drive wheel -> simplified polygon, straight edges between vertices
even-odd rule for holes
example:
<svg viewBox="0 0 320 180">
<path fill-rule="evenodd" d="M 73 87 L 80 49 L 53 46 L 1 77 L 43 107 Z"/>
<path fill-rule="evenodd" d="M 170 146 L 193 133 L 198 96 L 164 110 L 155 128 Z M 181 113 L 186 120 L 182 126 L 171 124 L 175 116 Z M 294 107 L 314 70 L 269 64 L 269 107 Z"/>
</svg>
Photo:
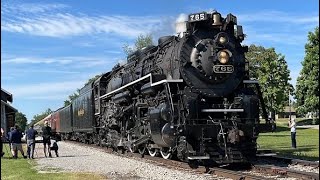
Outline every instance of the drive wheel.
<svg viewBox="0 0 320 180">
<path fill-rule="evenodd" d="M 163 148 L 160 150 L 161 156 L 165 159 L 171 159 L 172 155 L 172 153 L 170 149 L 168 148 Z"/>
<path fill-rule="evenodd" d="M 144 155 L 146 151 L 146 147 L 144 146 L 142 146 L 138 148 L 138 151 L 140 155 Z"/>
<path fill-rule="evenodd" d="M 157 156 L 159 150 L 155 148 L 148 148 L 148 151 L 149 155 L 153 157 Z"/>
</svg>

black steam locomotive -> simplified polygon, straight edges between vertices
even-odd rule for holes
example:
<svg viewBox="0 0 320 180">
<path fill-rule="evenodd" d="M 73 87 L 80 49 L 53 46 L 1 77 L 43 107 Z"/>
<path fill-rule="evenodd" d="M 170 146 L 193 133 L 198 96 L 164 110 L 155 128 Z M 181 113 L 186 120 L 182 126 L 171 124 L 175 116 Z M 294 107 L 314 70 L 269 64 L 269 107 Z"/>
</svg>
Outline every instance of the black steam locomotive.
<svg viewBox="0 0 320 180">
<path fill-rule="evenodd" d="M 50 116 L 53 129 L 65 139 L 69 139 L 111 147 L 117 149 L 125 149 L 143 154 L 147 152 L 153 157 L 160 153 L 163 158 L 170 159 L 173 155 L 183 161 L 209 160 L 219 163 L 230 163 L 247 161 L 247 157 L 255 156 L 257 148 L 256 142 L 259 132 L 259 104 L 262 100 L 257 82 L 249 79 L 249 68 L 244 54 L 248 51 L 248 47 L 240 45 L 245 37 L 242 30 L 242 26 L 237 25 L 237 18 L 230 13 L 224 19 L 217 11 L 208 13 L 204 12 L 190 15 L 188 21 L 178 24 L 181 33 L 177 36 L 167 36 L 159 38 L 157 46 L 148 46 L 129 55 L 125 65 L 118 65 L 95 81 L 82 88 L 79 97 L 69 106 L 59 109 Z"/>
</svg>

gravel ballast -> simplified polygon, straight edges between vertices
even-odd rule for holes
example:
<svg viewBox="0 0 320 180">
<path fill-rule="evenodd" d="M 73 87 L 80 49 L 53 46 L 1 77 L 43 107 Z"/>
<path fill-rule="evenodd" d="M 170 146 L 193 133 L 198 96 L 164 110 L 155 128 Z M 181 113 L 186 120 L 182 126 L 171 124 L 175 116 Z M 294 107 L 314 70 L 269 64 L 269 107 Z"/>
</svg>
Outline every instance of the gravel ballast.
<svg viewBox="0 0 320 180">
<path fill-rule="evenodd" d="M 36 158 L 38 164 L 36 168 L 41 172 L 49 171 L 49 169 L 54 169 L 59 172 L 83 172 L 94 173 L 104 175 L 108 179 L 153 179 L 158 180 L 162 179 L 171 180 L 169 179 L 180 180 L 193 179 L 193 180 L 216 179 L 224 179 L 212 175 L 192 173 L 192 171 L 176 170 L 158 166 L 147 162 L 143 158 L 138 160 L 134 159 L 107 153 L 100 149 L 92 147 L 87 147 L 68 142 L 59 142 L 59 157 L 55 157 L 53 152 L 53 158 L 45 158 L 43 152 L 42 145 L 37 144 L 38 147 L 36 148 L 38 157 Z"/>
</svg>

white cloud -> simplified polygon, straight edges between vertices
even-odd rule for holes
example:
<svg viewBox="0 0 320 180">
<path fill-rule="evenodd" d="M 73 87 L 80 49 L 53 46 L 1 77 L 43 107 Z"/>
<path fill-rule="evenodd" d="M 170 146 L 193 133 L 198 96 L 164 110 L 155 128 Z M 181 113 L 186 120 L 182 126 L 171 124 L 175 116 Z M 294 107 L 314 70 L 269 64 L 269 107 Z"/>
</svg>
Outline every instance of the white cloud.
<svg viewBox="0 0 320 180">
<path fill-rule="evenodd" d="M 69 59 L 55 59 L 47 58 L 29 57 L 13 57 L 15 58 L 10 58 L 2 60 L 1 61 L 2 64 L 50 64 L 54 63 L 61 64 L 69 64 L 73 61 Z"/>
<path fill-rule="evenodd" d="M 60 100 L 62 102 L 68 98 L 68 95 L 64 93 L 64 94 L 47 95 L 41 96 L 35 95 L 37 96 L 29 96 L 23 97 L 24 99 L 33 100 Z"/>
<path fill-rule="evenodd" d="M 21 12 L 30 13 L 43 13 L 47 11 L 50 11 L 62 9 L 68 7 L 66 4 L 54 4 L 32 3 L 12 3 L 8 4 L 8 3 L 1 2 L 1 13 L 10 13 L 14 12 L 17 13 Z"/>
<path fill-rule="evenodd" d="M 177 23 L 187 21 L 188 20 L 188 16 L 186 14 L 182 13 L 183 14 L 179 14 L 179 15 L 175 22 Z"/>
<path fill-rule="evenodd" d="M 1 64 L 44 64 L 51 65 L 49 64 L 57 65 L 61 65 L 63 66 L 68 65 L 72 65 L 73 68 L 77 68 L 90 67 L 101 65 L 109 65 L 115 62 L 118 57 L 111 57 L 113 58 L 107 57 L 85 57 L 81 56 L 77 57 L 78 56 L 62 57 L 53 57 L 49 58 L 45 57 L 12 57 L 12 56 L 9 58 L 5 58 L 1 59 Z"/>
<path fill-rule="evenodd" d="M 105 53 L 116 54 L 121 54 L 122 52 L 121 51 L 111 50 L 108 50 L 104 51 Z"/>
<path fill-rule="evenodd" d="M 55 70 L 51 68 L 50 69 L 46 68 L 33 69 L 19 68 L 13 68 L 15 69 L 10 69 L 9 72 L 4 72 L 3 77 L 6 77 L 7 79 L 11 78 L 11 79 L 20 75 L 32 74 L 35 73 L 58 74 L 78 74 L 81 72 L 79 71 L 74 71 L 68 70 L 70 71 L 64 70 Z M 8 76 L 9 73 L 12 76 Z"/>
<path fill-rule="evenodd" d="M 75 80 L 62 82 L 42 83 L 37 84 L 17 85 L 8 85 L 4 88 L 9 89 L 12 94 L 14 94 L 15 98 L 21 98 L 25 97 L 32 98 L 46 97 L 59 96 L 65 96 L 65 97 L 73 92 L 75 92 L 77 88 L 82 87 L 86 80 L 84 79 L 80 80 L 79 79 Z"/>
<path fill-rule="evenodd" d="M 141 17 L 117 16 L 98 16 L 76 15 L 68 13 L 42 14 L 36 15 L 22 17 L 18 16 L 6 17 L 2 18 L 1 29 L 3 31 L 29 34 L 39 36 L 59 37 L 72 36 L 77 36 L 93 34 L 104 33 L 115 34 L 121 36 L 130 38 L 134 38 L 141 34 L 145 34 L 151 32 L 152 30 L 161 26 L 163 21 L 158 17 L 147 16 Z"/>
<path fill-rule="evenodd" d="M 237 18 L 240 23 L 249 22 L 269 22 L 278 23 L 283 22 L 281 23 L 300 24 L 310 24 L 308 23 L 318 24 L 319 22 L 319 14 L 310 15 L 303 14 L 289 14 L 284 12 L 271 10 L 269 11 L 265 11 L 247 14 L 239 14 L 238 13 Z"/>
<path fill-rule="evenodd" d="M 290 34 L 284 32 L 274 33 L 251 31 L 246 31 L 247 36 L 244 42 L 246 44 L 264 44 L 265 42 L 278 44 L 297 45 L 301 45 L 301 43 L 305 43 L 306 41 L 306 35 L 304 36 L 301 35 L 293 36 Z"/>
</svg>

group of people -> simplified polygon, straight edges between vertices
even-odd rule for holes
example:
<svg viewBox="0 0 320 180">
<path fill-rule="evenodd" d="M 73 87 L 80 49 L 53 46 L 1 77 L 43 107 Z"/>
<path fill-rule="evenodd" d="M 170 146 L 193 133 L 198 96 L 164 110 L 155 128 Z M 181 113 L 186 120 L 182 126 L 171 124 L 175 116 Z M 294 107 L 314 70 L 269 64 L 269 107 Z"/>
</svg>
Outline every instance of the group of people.
<svg viewBox="0 0 320 180">
<path fill-rule="evenodd" d="M 1 158 L 4 154 L 3 149 L 3 141 L 8 140 L 11 151 L 13 158 L 17 159 L 18 157 L 18 151 L 20 151 L 24 159 L 25 158 L 34 159 L 35 146 L 36 140 L 36 136 L 38 133 L 34 128 L 33 124 L 30 127 L 26 132 L 27 151 L 27 155 L 26 157 L 22 146 L 22 142 L 21 138 L 23 137 L 22 131 L 19 129 L 18 125 L 15 125 L 15 126 L 11 128 L 9 133 L 7 137 L 5 137 L 3 129 L 1 127 Z M 45 157 L 47 157 L 47 152 L 49 155 L 49 157 L 52 157 L 51 152 L 51 150 L 54 150 L 57 157 L 59 156 L 58 153 L 58 146 L 56 142 L 56 140 L 53 144 L 53 146 L 51 146 L 51 144 L 52 130 L 48 122 L 45 122 L 45 125 L 42 129 L 42 133 Z"/>
<path fill-rule="evenodd" d="M 17 156 L 19 150 L 24 158 L 34 159 L 35 143 L 36 143 L 35 139 L 38 132 L 35 130 L 33 125 L 32 124 L 26 133 L 27 147 L 27 156 L 25 156 L 24 151 L 22 147 L 22 143 L 21 139 L 23 135 L 19 128 L 17 124 L 16 126 L 11 128 L 11 130 L 8 134 L 8 138 L 13 158 L 17 158 Z M 51 146 L 51 141 L 50 137 L 52 136 L 52 132 L 51 128 L 48 123 L 49 122 L 45 122 L 45 126 L 42 129 L 43 135 L 42 133 L 43 138 L 44 152 L 46 158 L 47 156 L 47 151 L 49 155 L 49 157 L 52 157 L 51 150 L 54 150 L 57 157 L 59 156 L 58 153 L 58 146 L 56 142 L 57 141 L 53 142 L 53 146 Z M 288 123 L 291 133 L 291 142 L 292 148 L 296 148 L 296 125 L 295 120 L 293 117 Z M 4 154 L 3 150 L 4 132 L 2 128 L 1 127 L 1 158 Z"/>
</svg>

